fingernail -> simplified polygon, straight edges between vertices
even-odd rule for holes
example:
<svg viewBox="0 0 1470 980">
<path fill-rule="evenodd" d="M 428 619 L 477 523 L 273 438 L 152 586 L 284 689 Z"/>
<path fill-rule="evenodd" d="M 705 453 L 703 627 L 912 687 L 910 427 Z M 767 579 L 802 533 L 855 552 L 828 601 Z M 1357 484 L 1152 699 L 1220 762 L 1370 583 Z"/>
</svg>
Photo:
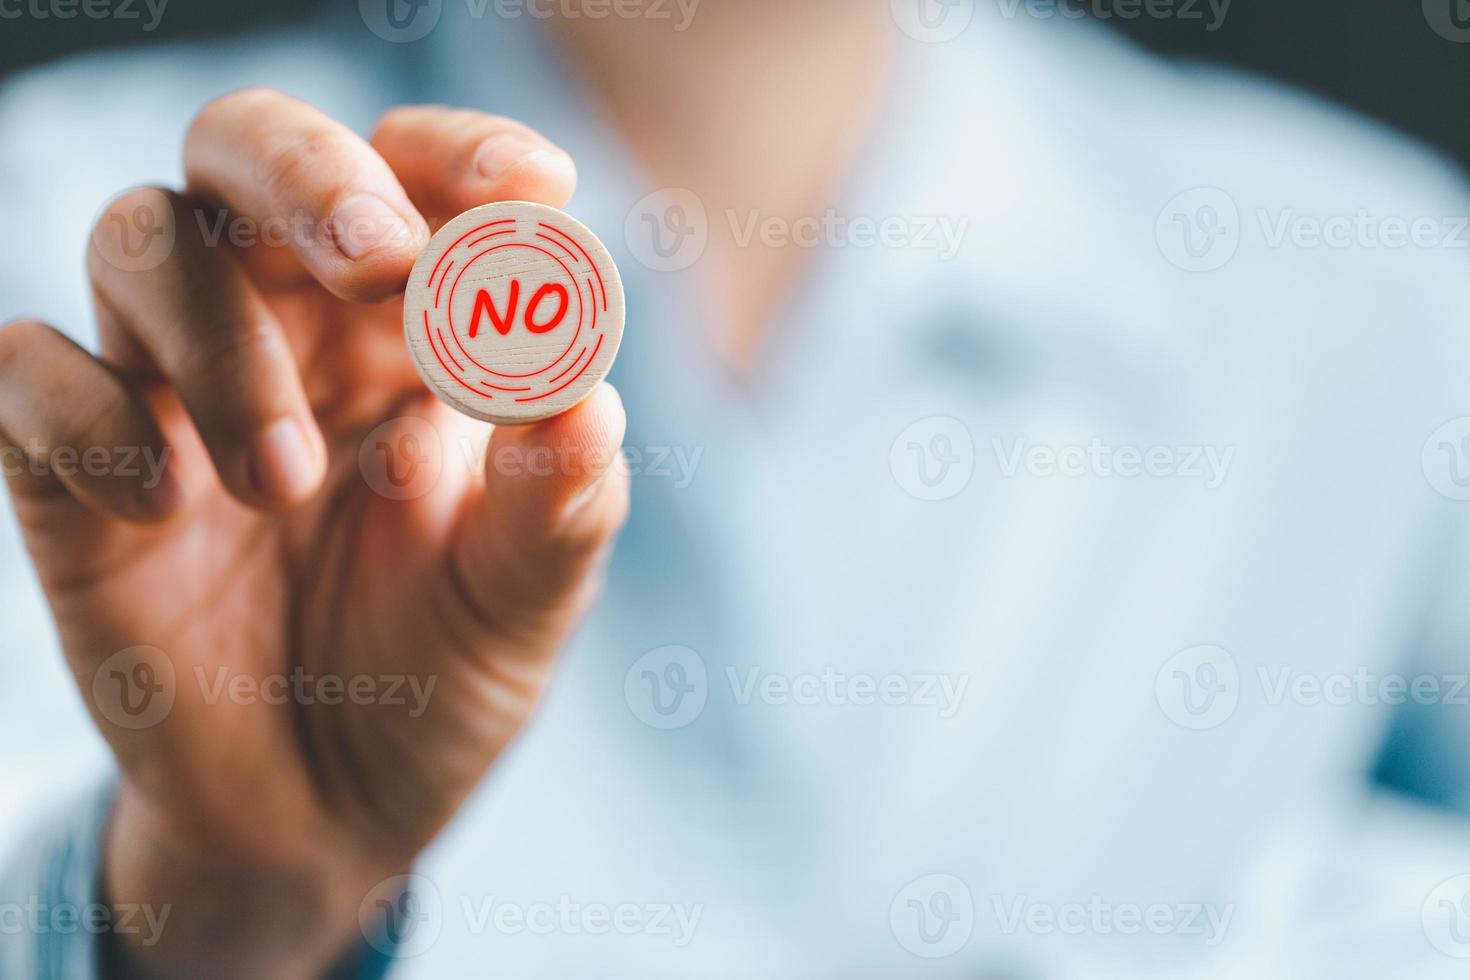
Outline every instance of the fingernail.
<svg viewBox="0 0 1470 980">
<path fill-rule="evenodd" d="M 367 194 L 357 194 L 344 199 L 334 210 L 330 224 L 330 232 L 337 248 L 346 258 L 355 260 L 378 248 L 391 245 L 404 245 L 411 239 L 410 232 L 402 216 L 381 199 Z"/>
<path fill-rule="evenodd" d="M 305 497 L 314 490 L 317 480 L 317 461 L 305 433 L 297 421 L 290 417 L 277 420 L 261 432 L 256 438 L 251 452 L 250 475 L 255 488 L 267 497 L 284 502 L 294 502 Z"/>
<path fill-rule="evenodd" d="M 490 138 L 481 143 L 474 157 L 474 167 L 482 177 L 493 180 L 499 178 L 513 167 L 533 157 L 564 158 L 565 154 L 548 149 L 545 145 L 532 142 L 511 134 L 502 134 Z"/>
</svg>

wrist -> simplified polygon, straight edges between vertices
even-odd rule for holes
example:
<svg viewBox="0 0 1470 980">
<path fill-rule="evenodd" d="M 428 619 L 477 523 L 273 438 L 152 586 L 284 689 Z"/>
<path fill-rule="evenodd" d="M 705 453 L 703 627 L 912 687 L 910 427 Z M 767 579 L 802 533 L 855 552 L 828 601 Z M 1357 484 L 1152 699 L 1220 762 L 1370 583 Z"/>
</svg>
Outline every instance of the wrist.
<svg viewBox="0 0 1470 980">
<path fill-rule="evenodd" d="M 124 783 L 105 832 L 101 877 L 111 906 L 146 910 L 161 926 L 149 935 L 125 934 L 119 929 L 112 945 L 120 962 L 108 979 L 193 977 L 205 972 L 216 978 L 274 977 L 284 980 L 320 980 L 365 940 L 358 918 L 362 902 L 380 882 L 398 872 L 341 858 L 324 841 L 322 859 L 269 866 L 211 852 L 175 829 Z"/>
</svg>

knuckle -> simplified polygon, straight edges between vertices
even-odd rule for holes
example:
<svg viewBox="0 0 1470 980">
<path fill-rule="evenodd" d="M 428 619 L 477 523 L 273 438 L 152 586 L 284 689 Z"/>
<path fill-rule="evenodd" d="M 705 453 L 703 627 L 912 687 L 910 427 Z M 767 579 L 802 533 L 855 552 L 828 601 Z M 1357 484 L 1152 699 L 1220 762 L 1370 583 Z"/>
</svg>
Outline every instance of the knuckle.
<svg viewBox="0 0 1470 980">
<path fill-rule="evenodd" d="M 116 421 L 130 409 L 126 397 L 121 390 L 111 386 L 102 386 L 70 402 L 69 411 L 56 420 L 57 431 L 53 438 L 60 445 L 82 450 L 95 446 L 106 446 L 111 442 L 116 430 Z"/>
<path fill-rule="evenodd" d="M 27 318 L 17 318 L 0 324 L 0 373 L 7 373 L 39 345 L 47 342 L 58 333 L 54 328 L 42 322 Z"/>
<path fill-rule="evenodd" d="M 338 163 L 347 158 L 349 150 L 340 134 L 320 129 L 299 131 L 291 136 L 276 139 L 261 153 L 255 164 L 253 177 L 271 198 L 279 200 L 298 200 L 311 191 L 325 192 L 328 200 L 335 192 L 335 183 L 325 176 L 339 172 Z"/>
<path fill-rule="evenodd" d="M 259 363 L 262 354 L 268 353 L 277 342 L 277 335 L 269 325 L 251 317 L 223 315 L 204 330 L 181 345 L 175 367 L 181 377 L 195 379 L 205 389 L 216 392 L 229 392 L 240 388 L 240 379 L 255 374 L 250 370 L 242 370 L 242 365 Z"/>
</svg>

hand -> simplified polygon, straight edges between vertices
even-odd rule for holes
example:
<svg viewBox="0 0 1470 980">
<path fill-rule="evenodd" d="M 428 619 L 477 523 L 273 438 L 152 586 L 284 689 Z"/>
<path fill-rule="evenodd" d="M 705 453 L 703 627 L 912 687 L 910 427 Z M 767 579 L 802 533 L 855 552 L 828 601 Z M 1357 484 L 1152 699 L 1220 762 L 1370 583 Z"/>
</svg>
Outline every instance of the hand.
<svg viewBox="0 0 1470 980">
<path fill-rule="evenodd" d="M 360 938 L 357 908 L 379 881 L 403 872 L 453 814 L 533 710 L 560 648 L 595 590 L 604 555 L 626 512 L 627 477 L 615 460 L 626 424 L 618 395 L 605 384 L 569 413 L 532 427 L 495 429 L 481 474 L 445 445 L 440 478 L 425 495 L 402 501 L 375 493 L 358 465 L 365 436 L 388 421 L 414 415 L 446 433 L 457 419 L 426 390 L 411 365 L 401 332 L 402 290 L 432 216 L 442 221 L 474 205 L 509 198 L 564 205 L 576 180 L 570 158 L 513 120 L 436 107 L 399 108 L 384 118 L 370 144 L 312 108 L 276 92 L 249 89 L 211 102 L 193 122 L 185 143 L 186 193 L 144 189 L 120 197 L 99 222 L 87 255 L 102 341 L 96 358 L 42 323 L 16 322 L 0 331 L 0 444 L 25 466 L 7 465 L 14 502 L 78 684 L 124 775 L 106 850 L 104 876 L 110 902 L 173 906 L 157 946 L 123 940 L 135 968 L 144 975 L 315 977 Z M 145 683 L 171 674 L 174 703 L 157 723 L 131 728 L 97 703 L 99 669 L 115 654 L 141 645 L 157 649 L 124 655 Z M 175 241 L 151 269 L 128 260 L 140 208 L 171 209 Z M 157 481 L 146 466 L 77 467 L 95 446 L 117 458 L 168 459 Z M 391 452 L 414 422 L 393 422 L 367 450 Z M 230 226 L 279 234 L 285 243 L 242 245 Z M 341 689 L 365 677 L 384 698 L 342 698 Z M 325 685 L 301 697 L 294 677 L 340 682 L 336 699 Z M 537 450 L 555 467 L 499 465 Z M 237 695 L 284 690 L 287 699 Z"/>
</svg>

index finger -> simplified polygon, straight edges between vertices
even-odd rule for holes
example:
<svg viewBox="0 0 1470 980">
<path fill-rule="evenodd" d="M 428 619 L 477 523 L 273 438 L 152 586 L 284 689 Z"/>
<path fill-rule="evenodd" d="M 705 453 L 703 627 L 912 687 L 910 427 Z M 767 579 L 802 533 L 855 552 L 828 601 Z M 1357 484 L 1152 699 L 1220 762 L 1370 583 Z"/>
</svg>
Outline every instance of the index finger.
<svg viewBox="0 0 1470 980">
<path fill-rule="evenodd" d="M 375 301 L 403 289 L 415 257 L 427 239 L 427 225 L 384 160 L 366 141 L 318 110 L 285 94 L 265 89 L 248 89 L 226 95 L 207 105 L 195 119 L 185 140 L 184 161 L 189 187 L 261 229 L 269 222 L 285 222 L 287 243 L 311 276 L 336 295 L 349 300 Z"/>
</svg>

